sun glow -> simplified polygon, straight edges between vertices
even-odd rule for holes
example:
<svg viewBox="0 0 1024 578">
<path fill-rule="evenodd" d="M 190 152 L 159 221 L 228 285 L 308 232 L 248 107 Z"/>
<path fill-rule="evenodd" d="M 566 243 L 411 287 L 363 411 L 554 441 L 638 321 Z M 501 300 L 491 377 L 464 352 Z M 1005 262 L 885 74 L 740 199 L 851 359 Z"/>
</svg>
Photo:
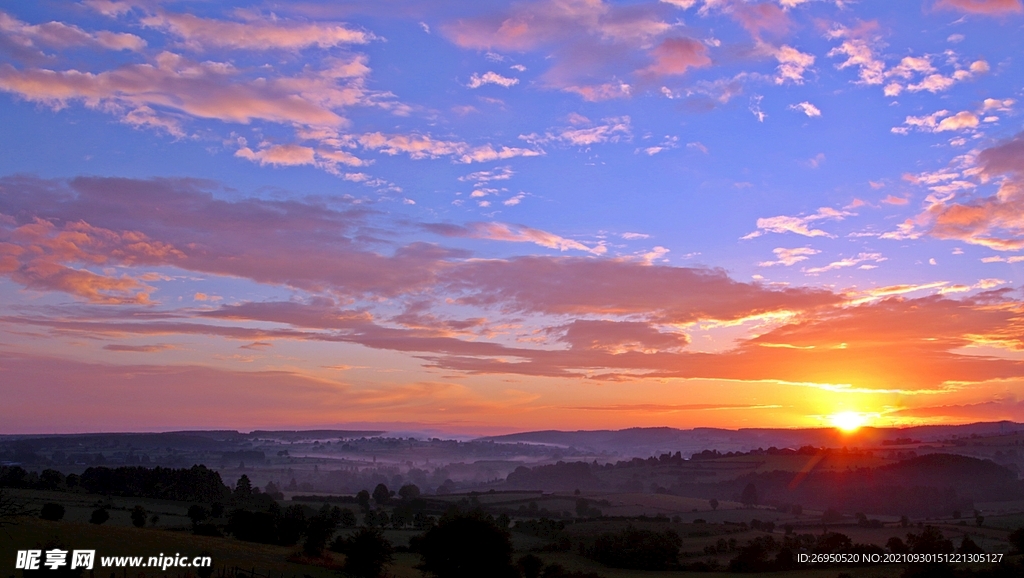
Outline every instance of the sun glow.
<svg viewBox="0 0 1024 578">
<path fill-rule="evenodd" d="M 847 411 L 834 414 L 830 416 L 830 420 L 835 427 L 845 432 L 854 432 L 867 423 L 868 419 L 867 415 L 857 412 Z"/>
</svg>

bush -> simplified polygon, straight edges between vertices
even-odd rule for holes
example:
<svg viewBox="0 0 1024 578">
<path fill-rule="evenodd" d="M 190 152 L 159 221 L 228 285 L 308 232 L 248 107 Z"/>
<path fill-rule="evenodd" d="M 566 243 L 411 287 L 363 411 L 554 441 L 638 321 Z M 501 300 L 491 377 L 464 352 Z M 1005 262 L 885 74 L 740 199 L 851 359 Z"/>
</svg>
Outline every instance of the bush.
<svg viewBox="0 0 1024 578">
<path fill-rule="evenodd" d="M 98 508 L 92 512 L 89 522 L 95 524 L 99 525 L 104 523 L 109 520 L 110 515 L 106 509 L 101 507 L 102 508 Z"/>
<path fill-rule="evenodd" d="M 131 520 L 134 526 L 140 528 L 144 527 L 146 523 L 147 519 L 147 513 L 145 509 L 140 505 L 136 505 L 131 512 Z"/>
<path fill-rule="evenodd" d="M 65 516 L 65 508 L 61 505 L 54 503 L 45 503 L 41 509 L 40 514 L 41 519 L 52 521 L 59 521 Z"/>
</svg>

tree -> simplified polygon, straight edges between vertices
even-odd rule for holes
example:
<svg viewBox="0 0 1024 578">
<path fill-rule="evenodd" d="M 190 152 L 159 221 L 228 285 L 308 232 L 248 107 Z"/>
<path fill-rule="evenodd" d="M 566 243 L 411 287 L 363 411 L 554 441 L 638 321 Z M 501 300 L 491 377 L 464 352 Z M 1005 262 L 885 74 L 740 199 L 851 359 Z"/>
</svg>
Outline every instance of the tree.
<svg viewBox="0 0 1024 578">
<path fill-rule="evenodd" d="M 358 578 L 377 578 L 383 575 L 385 567 L 393 562 L 393 549 L 392 545 L 379 530 L 363 528 L 348 538 L 343 540 L 339 538 L 331 545 L 331 550 L 346 554 L 346 559 L 342 568 L 345 573 Z"/>
<path fill-rule="evenodd" d="M 964 534 L 960 546 L 957 550 L 957 553 L 964 554 L 982 554 L 986 552 L 979 546 L 966 534 Z"/>
<path fill-rule="evenodd" d="M 339 522 L 342 527 L 347 528 L 351 528 L 357 525 L 357 521 L 356 516 L 352 510 L 346 508 L 342 510 L 341 515 Z"/>
<path fill-rule="evenodd" d="M 945 538 L 940 530 L 932 526 L 926 526 L 920 535 L 909 533 L 907 535 L 907 544 L 912 553 L 920 553 L 924 554 L 935 553 L 942 553 L 946 554 L 956 552 L 951 540 Z"/>
<path fill-rule="evenodd" d="M 254 491 L 250 480 L 247 475 L 243 474 L 238 480 L 235 487 L 234 492 L 235 497 L 243 499 L 250 497 Z"/>
<path fill-rule="evenodd" d="M 65 508 L 61 505 L 54 503 L 45 503 L 41 509 L 40 514 L 41 519 L 52 521 L 59 521 L 65 516 Z"/>
<path fill-rule="evenodd" d="M 324 504 L 318 513 L 309 519 L 306 528 L 306 538 L 303 544 L 303 550 L 306 555 L 316 557 L 322 555 L 323 551 L 336 529 L 341 517 L 341 509 L 336 506 L 332 508 L 329 504 Z"/>
<path fill-rule="evenodd" d="M 402 486 L 399 490 L 398 495 L 404 500 L 412 500 L 420 497 L 421 493 L 420 488 L 414 484 L 407 484 Z"/>
<path fill-rule="evenodd" d="M 1024 553 L 1024 527 L 1020 527 L 1009 534 L 1008 538 L 1009 542 L 1014 548 L 1017 553 Z"/>
<path fill-rule="evenodd" d="M 356 495 L 357 502 L 364 511 L 368 510 L 369 508 L 370 493 L 365 489 L 359 491 Z"/>
<path fill-rule="evenodd" d="M 132 510 L 130 515 L 132 523 L 136 527 L 141 528 L 145 526 L 147 519 L 147 512 L 142 505 L 136 505 Z"/>
<path fill-rule="evenodd" d="M 372 495 L 374 501 L 379 507 L 387 504 L 391 497 L 391 493 L 385 484 L 379 483 L 375 488 Z"/>
<path fill-rule="evenodd" d="M 187 511 L 187 515 L 190 519 L 194 528 L 208 519 L 210 512 L 204 507 L 197 504 L 192 504 Z"/>
<path fill-rule="evenodd" d="M 676 532 L 670 529 L 663 532 L 628 527 L 617 533 L 607 532 L 597 537 L 588 556 L 611 567 L 647 570 L 672 570 L 678 566 L 678 556 L 682 541 Z"/>
<path fill-rule="evenodd" d="M 748 483 L 741 494 L 740 500 L 744 505 L 750 507 L 758 504 L 758 496 L 756 488 L 753 483 Z"/>
<path fill-rule="evenodd" d="M 110 516 L 108 511 L 105 508 L 101 507 L 93 511 L 90 518 L 89 522 L 95 524 L 100 525 L 104 523 L 108 520 Z"/>
<path fill-rule="evenodd" d="M 278 543 L 282 545 L 292 545 L 298 542 L 298 541 L 307 528 L 307 522 L 305 508 L 301 505 L 295 504 L 285 509 L 281 518 L 278 522 Z"/>
<path fill-rule="evenodd" d="M 517 565 L 523 578 L 540 578 L 544 562 L 540 558 L 533 554 L 527 554 L 518 560 Z"/>
<path fill-rule="evenodd" d="M 717 499 L 713 498 L 709 500 L 709 504 L 713 511 L 717 510 L 718 506 L 719 506 L 719 502 Z"/>
<path fill-rule="evenodd" d="M 437 526 L 433 527 L 411 544 L 421 555 L 422 561 L 418 568 L 439 578 L 476 578 L 484 576 L 494 578 L 514 578 L 519 573 L 512 563 L 512 546 L 508 532 L 498 527 L 482 512 L 478 510 L 469 513 L 451 512 L 442 517 Z"/>
</svg>

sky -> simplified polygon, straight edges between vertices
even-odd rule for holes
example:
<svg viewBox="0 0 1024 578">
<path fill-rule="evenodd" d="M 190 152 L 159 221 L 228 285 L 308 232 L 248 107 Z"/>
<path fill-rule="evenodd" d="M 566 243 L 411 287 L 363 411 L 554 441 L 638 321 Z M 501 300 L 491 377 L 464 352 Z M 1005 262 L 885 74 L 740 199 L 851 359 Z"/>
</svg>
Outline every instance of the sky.
<svg viewBox="0 0 1024 578">
<path fill-rule="evenodd" d="M 343 427 L 427 428 L 463 435 L 550 429 L 821 427 L 854 423 L 893 426 L 1024 419 L 1024 7 L 1021 0 L 831 0 L 492 1 L 404 0 L 244 3 L 160 0 L 0 1 L 0 433 Z"/>
</svg>

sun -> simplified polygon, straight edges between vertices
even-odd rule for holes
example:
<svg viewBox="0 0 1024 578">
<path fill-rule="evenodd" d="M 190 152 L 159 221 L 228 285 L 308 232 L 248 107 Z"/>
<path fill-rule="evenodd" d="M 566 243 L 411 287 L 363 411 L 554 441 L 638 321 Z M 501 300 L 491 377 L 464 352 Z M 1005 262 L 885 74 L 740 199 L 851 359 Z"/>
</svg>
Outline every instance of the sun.
<svg viewBox="0 0 1024 578">
<path fill-rule="evenodd" d="M 835 427 L 845 432 L 851 433 L 856 431 L 861 427 L 866 424 L 868 420 L 868 416 L 861 413 L 850 411 L 846 411 L 830 415 L 830 420 Z"/>
</svg>

